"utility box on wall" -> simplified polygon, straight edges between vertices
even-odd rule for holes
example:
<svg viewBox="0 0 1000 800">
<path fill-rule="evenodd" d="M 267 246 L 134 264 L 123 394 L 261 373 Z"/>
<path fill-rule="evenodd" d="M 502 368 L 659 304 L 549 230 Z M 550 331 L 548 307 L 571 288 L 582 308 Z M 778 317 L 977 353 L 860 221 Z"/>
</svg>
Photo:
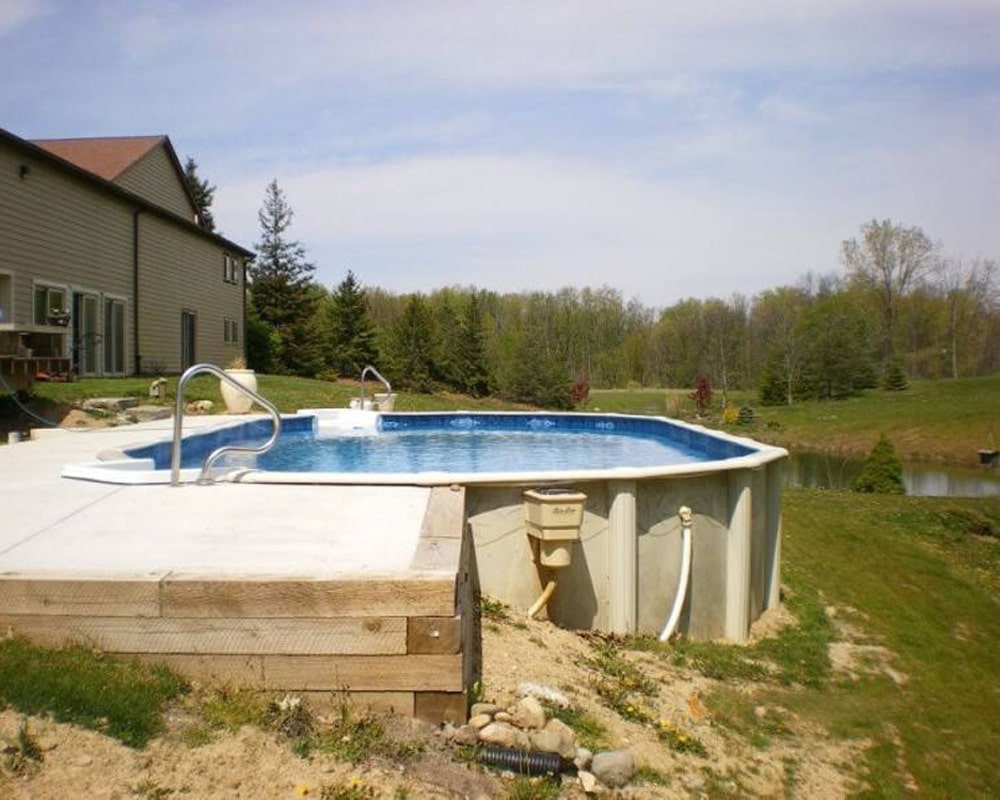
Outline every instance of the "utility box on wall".
<svg viewBox="0 0 1000 800">
<path fill-rule="evenodd" d="M 526 527 L 528 535 L 539 541 L 539 563 L 548 567 L 565 567 L 570 563 L 572 542 L 578 540 L 586 497 L 583 493 L 568 489 L 556 488 L 543 488 L 523 491 Z"/>
</svg>

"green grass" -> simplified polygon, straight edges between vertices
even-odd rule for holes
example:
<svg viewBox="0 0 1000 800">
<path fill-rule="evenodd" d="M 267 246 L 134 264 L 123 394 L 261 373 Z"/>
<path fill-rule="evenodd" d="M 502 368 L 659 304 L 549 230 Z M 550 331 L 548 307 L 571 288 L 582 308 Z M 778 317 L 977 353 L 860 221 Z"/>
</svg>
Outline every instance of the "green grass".
<svg viewBox="0 0 1000 800">
<path fill-rule="evenodd" d="M 258 392 L 275 404 L 282 413 L 292 413 L 302 408 L 317 407 L 346 407 L 351 399 L 358 397 L 360 386 L 356 381 L 340 381 L 334 382 L 288 376 L 262 375 L 258 375 Z M 87 378 L 71 383 L 36 383 L 32 390 L 32 396 L 55 406 L 68 408 L 85 399 L 99 397 L 137 397 L 149 403 L 148 390 L 152 377 L 135 378 Z M 493 410 L 515 407 L 490 398 L 478 399 L 445 393 L 431 394 L 419 394 L 398 392 L 395 408 L 400 411 L 424 411 L 447 410 L 459 408 L 471 410 Z M 216 405 L 213 411 L 224 413 L 225 409 L 219 390 L 219 380 L 209 375 L 201 375 L 191 379 L 186 388 L 185 401 L 210 400 Z M 177 376 L 167 378 L 168 401 L 172 404 L 176 394 Z M 369 381 L 365 392 L 370 396 L 374 386 Z"/>
<path fill-rule="evenodd" d="M 737 405 L 749 404 L 755 408 L 755 421 L 750 425 L 722 425 L 720 417 L 721 394 L 716 390 L 713 410 L 704 423 L 785 446 L 863 456 L 871 450 L 881 433 L 885 433 L 903 460 L 938 460 L 958 464 L 976 465 L 978 450 L 1000 447 L 1000 422 L 995 411 L 1000 400 L 1000 373 L 988 377 L 953 380 L 913 381 L 908 389 L 897 393 L 874 389 L 858 397 L 835 401 L 801 401 L 789 407 L 761 407 L 753 391 L 730 391 L 729 401 Z M 693 418 L 694 405 L 684 390 L 592 390 L 587 408 L 612 412 L 662 414 Z"/>
<path fill-rule="evenodd" d="M 605 749 L 609 749 L 611 745 L 608 731 L 599 720 L 587 712 L 574 706 L 562 707 L 543 701 L 542 703 L 548 717 L 561 720 L 575 732 L 577 741 L 581 746 L 594 752 Z"/>
<path fill-rule="evenodd" d="M 166 668 L 106 657 L 79 646 L 54 650 L 33 645 L 20 638 L 0 640 L 0 699 L 25 714 L 49 713 L 58 721 L 74 723 L 103 732 L 132 747 L 142 747 L 162 729 L 162 711 L 167 702 L 186 690 L 186 682 Z"/>
<path fill-rule="evenodd" d="M 898 732 L 904 762 L 925 795 L 946 797 L 1000 795 L 1000 778 L 996 770 L 996 753 L 1000 751 L 1000 694 L 995 687 L 1000 658 L 1000 597 L 997 593 L 996 541 L 968 534 L 960 551 L 942 544 L 956 534 L 941 525 L 941 510 L 958 508 L 989 515 L 998 513 L 996 501 L 859 496 L 852 494 L 798 490 L 787 492 L 785 502 L 784 571 L 801 585 L 822 593 L 824 602 L 857 609 L 864 615 L 857 623 L 897 655 L 895 667 L 910 677 L 903 687 L 886 678 L 874 678 L 789 700 L 844 733 L 873 736 L 878 744 L 868 764 L 873 774 L 895 776 L 895 753 L 890 726 Z"/>
</svg>

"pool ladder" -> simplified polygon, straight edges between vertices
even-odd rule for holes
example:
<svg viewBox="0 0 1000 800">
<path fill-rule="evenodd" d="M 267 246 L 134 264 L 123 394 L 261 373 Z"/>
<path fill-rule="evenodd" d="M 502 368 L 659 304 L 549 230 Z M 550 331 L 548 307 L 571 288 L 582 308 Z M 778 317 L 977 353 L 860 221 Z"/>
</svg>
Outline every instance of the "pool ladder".
<svg viewBox="0 0 1000 800">
<path fill-rule="evenodd" d="M 365 409 L 365 378 L 370 374 L 374 375 L 383 385 L 386 391 L 386 397 L 392 397 L 392 390 L 389 381 L 382 376 L 375 367 L 371 365 L 366 365 L 362 371 L 360 381 L 360 389 L 359 408 Z"/>
<path fill-rule="evenodd" d="M 267 441 L 256 447 L 225 445 L 214 450 L 205 459 L 197 482 L 203 485 L 212 483 L 211 470 L 217 460 L 226 454 L 233 453 L 264 454 L 277 442 L 281 428 L 281 417 L 276 407 L 269 401 L 257 393 L 244 386 L 213 364 L 203 363 L 190 366 L 180 377 L 177 389 L 171 450 L 171 486 L 180 486 L 181 443 L 184 407 L 184 392 L 186 385 L 191 378 L 200 373 L 211 373 L 249 397 L 268 411 L 273 423 L 273 430 Z"/>
</svg>

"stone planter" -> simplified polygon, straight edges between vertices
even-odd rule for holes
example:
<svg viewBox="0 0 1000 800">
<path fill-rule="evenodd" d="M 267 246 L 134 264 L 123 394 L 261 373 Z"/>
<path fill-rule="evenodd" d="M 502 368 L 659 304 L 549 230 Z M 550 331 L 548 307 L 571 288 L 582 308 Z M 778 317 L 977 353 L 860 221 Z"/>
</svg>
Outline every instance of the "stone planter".
<svg viewBox="0 0 1000 800">
<path fill-rule="evenodd" d="M 220 391 L 229 413 L 234 414 L 245 414 L 249 412 L 253 404 L 253 400 L 247 395 L 239 391 L 224 381 L 220 381 Z M 256 393 L 258 387 L 255 372 L 251 369 L 226 369 L 225 373 L 241 385 Z"/>
</svg>

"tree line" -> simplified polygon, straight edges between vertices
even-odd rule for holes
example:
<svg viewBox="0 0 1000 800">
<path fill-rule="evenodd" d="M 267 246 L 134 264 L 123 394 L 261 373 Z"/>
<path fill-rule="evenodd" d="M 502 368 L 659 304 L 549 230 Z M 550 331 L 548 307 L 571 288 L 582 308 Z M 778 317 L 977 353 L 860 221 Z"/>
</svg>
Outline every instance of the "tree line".
<svg viewBox="0 0 1000 800">
<path fill-rule="evenodd" d="M 264 372 L 331 378 L 358 378 L 365 364 L 375 364 L 395 386 L 418 391 L 441 389 L 565 408 L 581 397 L 579 387 L 692 387 L 706 378 L 724 400 L 728 390 L 757 388 L 760 402 L 778 404 L 809 398 L 841 398 L 878 385 L 901 389 L 907 379 L 976 376 L 1000 370 L 1000 298 L 997 261 L 982 259 L 966 263 L 950 258 L 919 228 L 876 219 L 861 226 L 859 235 L 843 242 L 840 274 L 804 276 L 797 284 L 770 289 L 751 297 L 685 299 L 665 308 L 653 308 L 610 287 L 567 288 L 554 292 L 499 293 L 471 286 L 441 288 L 429 293 L 395 293 L 383 287 L 364 286 L 351 270 L 336 287 L 319 286 L 302 244 L 287 238 L 293 214 L 276 181 L 269 184 L 259 218 L 261 229 L 256 261 L 248 270 L 250 296 L 246 343 L 249 366 Z"/>
</svg>

